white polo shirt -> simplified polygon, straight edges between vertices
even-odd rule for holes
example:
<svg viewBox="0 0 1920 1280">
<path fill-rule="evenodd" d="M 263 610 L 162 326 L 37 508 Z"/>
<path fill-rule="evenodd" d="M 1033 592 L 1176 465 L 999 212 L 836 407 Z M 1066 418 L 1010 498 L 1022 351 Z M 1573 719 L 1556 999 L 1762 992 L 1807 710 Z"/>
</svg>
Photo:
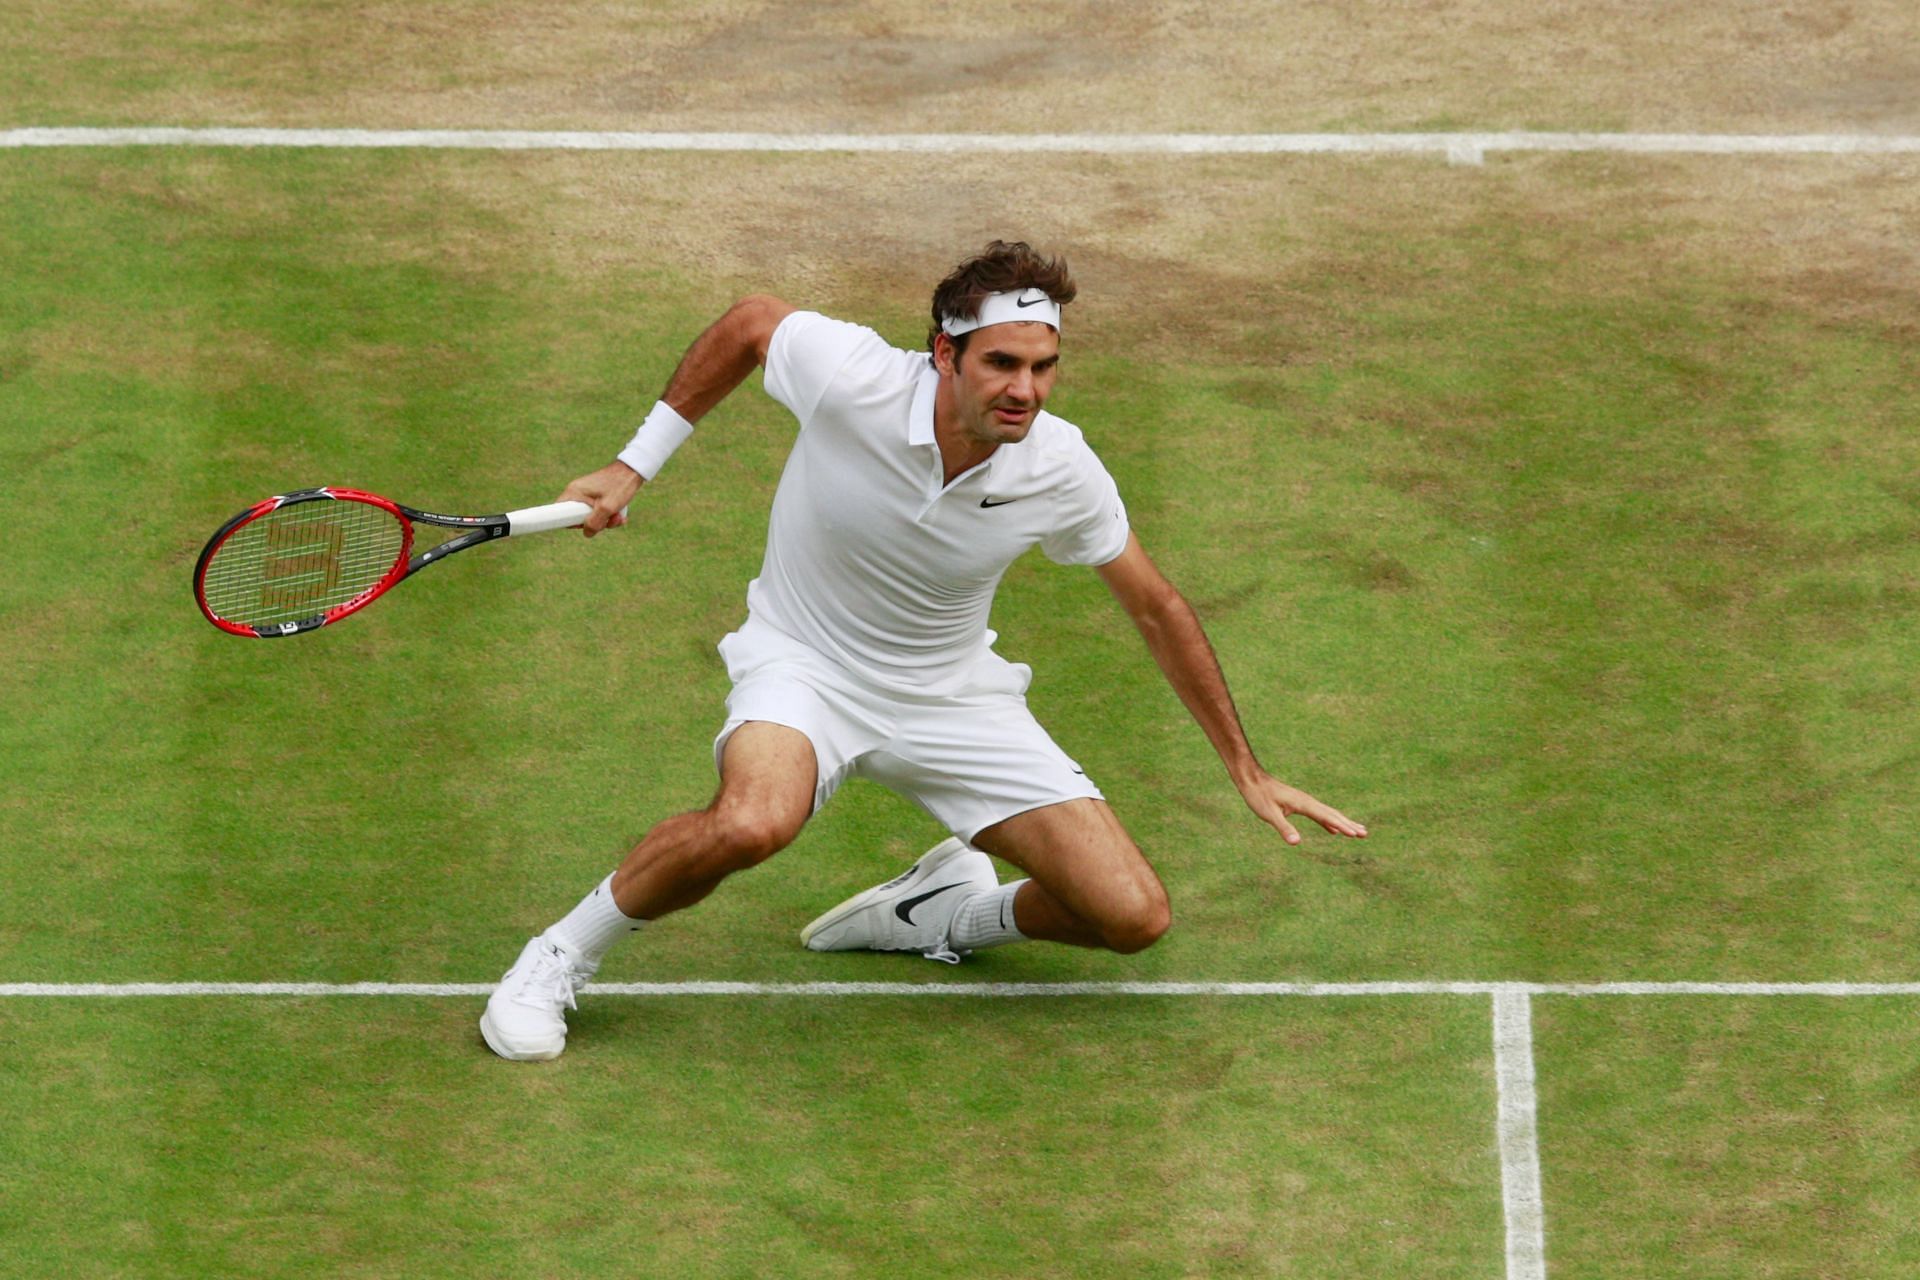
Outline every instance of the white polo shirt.
<svg viewBox="0 0 1920 1280">
<path fill-rule="evenodd" d="M 762 622 L 873 684 L 907 693 L 942 696 L 971 686 L 991 654 L 988 616 L 994 592 L 1008 565 L 1035 544 L 1056 563 L 1098 565 L 1114 560 L 1126 546 L 1130 526 L 1115 483 L 1075 426 L 1042 410 L 1022 442 L 1000 445 L 989 459 L 947 483 L 934 431 L 934 398 L 939 376 L 926 353 L 894 349 L 870 329 L 798 311 L 782 321 L 769 344 L 765 390 L 794 413 L 802 427 L 775 493 L 763 569 L 748 589 L 749 625 Z"/>
</svg>

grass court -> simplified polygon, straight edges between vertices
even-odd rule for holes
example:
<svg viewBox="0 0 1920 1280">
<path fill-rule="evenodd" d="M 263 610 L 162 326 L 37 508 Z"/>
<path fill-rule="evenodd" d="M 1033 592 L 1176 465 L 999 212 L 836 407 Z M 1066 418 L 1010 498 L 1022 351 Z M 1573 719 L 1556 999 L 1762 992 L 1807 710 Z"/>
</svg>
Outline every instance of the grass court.
<svg viewBox="0 0 1920 1280">
<path fill-rule="evenodd" d="M 1121 484 L 1136 531 L 1206 622 L 1256 749 L 1274 772 L 1369 824 L 1371 839 L 1287 849 L 1248 813 L 1096 576 L 1028 558 L 1008 573 L 993 615 L 1004 655 L 1034 664 L 1036 713 L 1105 789 L 1170 888 L 1174 931 L 1136 958 L 1029 945 L 976 955 L 957 971 L 905 957 L 804 953 L 795 934 L 822 906 L 897 872 L 944 833 L 884 790 L 854 783 L 780 856 L 613 952 L 603 982 L 1916 982 L 1915 791 L 1920 781 L 1918 159 L 1907 156 L 1238 157 L 113 149 L 0 149 L 0 495 L 10 522 L 0 626 L 0 984 L 170 982 L 489 983 L 656 819 L 706 801 L 726 679 L 712 645 L 741 620 L 792 421 L 749 379 L 606 538 L 536 537 L 466 554 L 337 627 L 285 644 L 236 641 L 196 616 L 187 575 L 208 532 L 266 493 L 337 483 L 452 512 L 539 504 L 620 447 L 694 334 L 742 292 L 769 291 L 921 346 L 932 282 L 996 235 L 1066 252 L 1079 278 L 1053 410 L 1082 426 Z M 93 1275 L 1498 1276 L 1506 1272 L 1495 1053 L 1485 997 L 1058 996 L 1022 998 L 587 996 L 562 1061 L 516 1068 L 485 1052 L 476 997 L 0 998 L 0 1273 Z M 1361 26 L 1328 11 L 1070 5 L 1021 38 L 888 4 L 771 15 L 749 6 L 0 5 L 25 38 L 0 52 L 0 123 L 941 131 L 1568 129 L 1920 133 L 1892 48 L 1920 33 L 1897 4 L 1799 18 L 1736 2 L 1653 19 L 1645 5 L 1394 7 Z M 1536 996 L 1531 1002 L 1548 1277 L 1907 1277 L 1920 1266 L 1919 996 Z"/>
</svg>

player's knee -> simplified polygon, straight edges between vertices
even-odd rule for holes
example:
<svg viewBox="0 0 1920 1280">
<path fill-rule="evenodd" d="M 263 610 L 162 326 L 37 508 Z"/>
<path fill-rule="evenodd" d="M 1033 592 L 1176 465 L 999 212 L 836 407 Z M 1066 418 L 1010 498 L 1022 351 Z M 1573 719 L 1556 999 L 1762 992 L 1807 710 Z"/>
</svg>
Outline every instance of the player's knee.
<svg viewBox="0 0 1920 1280">
<path fill-rule="evenodd" d="M 1105 924 L 1101 931 L 1102 940 L 1109 949 L 1124 954 L 1132 954 L 1145 950 L 1166 933 L 1171 924 L 1170 905 L 1163 888 L 1156 884 L 1149 890 L 1143 890 L 1125 912 Z"/>
<path fill-rule="evenodd" d="M 798 834 L 799 825 L 765 811 L 724 808 L 715 813 L 715 843 L 721 858 L 730 870 L 736 870 L 756 865 L 789 845 Z"/>
</svg>

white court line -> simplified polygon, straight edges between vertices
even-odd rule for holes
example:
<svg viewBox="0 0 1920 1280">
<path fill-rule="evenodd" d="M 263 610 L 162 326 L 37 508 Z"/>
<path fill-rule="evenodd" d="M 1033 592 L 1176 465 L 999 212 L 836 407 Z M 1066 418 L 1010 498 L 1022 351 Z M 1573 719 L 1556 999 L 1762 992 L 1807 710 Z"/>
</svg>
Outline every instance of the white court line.
<svg viewBox="0 0 1920 1280">
<path fill-rule="evenodd" d="M 1497 1127 L 1506 1235 L 1507 1280 L 1545 1280 L 1544 1217 L 1537 1138 L 1537 1109 L 1531 1023 L 1531 995 L 1511 988 L 1498 991 L 1493 995 L 1493 1040 L 1498 1099 Z"/>
<path fill-rule="evenodd" d="M 1712 983 L 1690 982 L 1543 983 L 1416 981 L 1329 983 L 1165 982 L 966 983 L 962 982 L 775 982 L 686 981 L 658 983 L 592 983 L 582 994 L 609 996 L 786 996 L 827 997 L 902 996 L 991 998 L 1205 996 L 1226 997 L 1563 996 L 1653 996 L 1664 995 L 1850 997 L 1875 996 L 1920 996 L 1920 983 Z M 414 997 L 485 997 L 495 984 L 368 983 L 254 982 L 0 983 L 0 998 L 407 996 Z"/>
<path fill-rule="evenodd" d="M 1497 1115 L 1508 1280 L 1546 1280 L 1543 1214 L 1530 1005 L 1534 996 L 1629 996 L 1690 995 L 1779 997 L 1920 996 L 1920 983 L 1574 983 L 1406 982 L 1310 983 L 1187 982 L 1070 982 L 1066 983 L 840 982 L 769 983 L 695 982 L 589 984 L 582 994 L 641 996 L 857 997 L 864 996 L 983 997 L 1148 996 L 1303 997 L 1492 996 Z M 152 982 L 148 983 L 0 983 L 0 997 L 70 997 L 393 996 L 485 998 L 494 984 Z"/>
<path fill-rule="evenodd" d="M 1438 154 L 1456 163 L 1479 164 L 1487 152 L 1608 152 L 1654 154 L 1814 154 L 1859 155 L 1920 154 L 1920 135 L 1838 134 L 1722 134 L 1539 132 L 1191 134 L 1187 133 L 921 134 L 363 129 L 218 127 L 26 127 L 0 130 L 0 148 L 142 146 L 479 149 L 488 150 L 957 153 L 1246 154 Z"/>
</svg>

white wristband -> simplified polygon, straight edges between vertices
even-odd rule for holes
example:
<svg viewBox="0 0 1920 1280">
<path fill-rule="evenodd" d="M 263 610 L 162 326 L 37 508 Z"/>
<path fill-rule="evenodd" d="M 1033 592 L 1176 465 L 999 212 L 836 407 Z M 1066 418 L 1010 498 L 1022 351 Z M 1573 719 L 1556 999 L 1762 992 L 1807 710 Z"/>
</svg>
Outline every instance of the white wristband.
<svg viewBox="0 0 1920 1280">
<path fill-rule="evenodd" d="M 663 400 L 656 403 L 630 442 L 616 457 L 650 482 L 669 458 L 693 433 L 693 426 Z"/>
</svg>

